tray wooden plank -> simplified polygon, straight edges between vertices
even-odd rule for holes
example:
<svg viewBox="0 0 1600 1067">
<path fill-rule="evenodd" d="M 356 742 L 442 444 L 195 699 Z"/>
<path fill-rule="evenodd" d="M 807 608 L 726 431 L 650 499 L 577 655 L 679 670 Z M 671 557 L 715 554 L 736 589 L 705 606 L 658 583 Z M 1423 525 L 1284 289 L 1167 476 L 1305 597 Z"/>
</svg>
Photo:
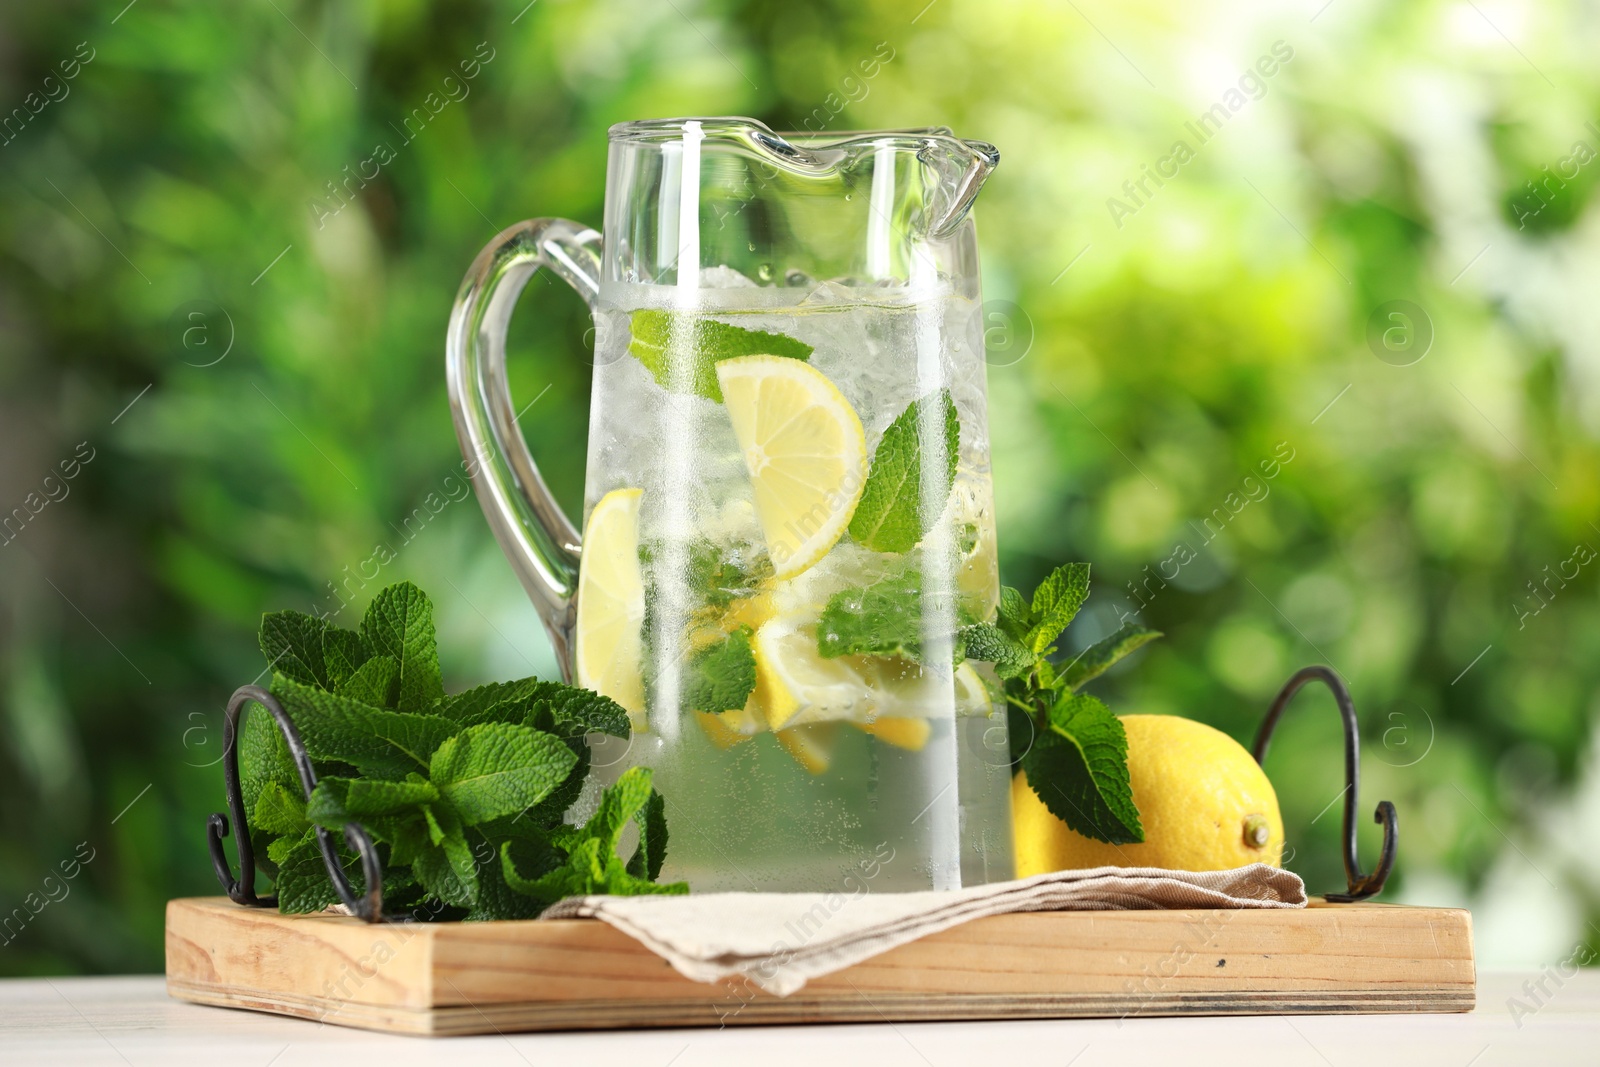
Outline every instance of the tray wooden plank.
<svg viewBox="0 0 1600 1067">
<path fill-rule="evenodd" d="M 778 999 L 742 982 L 715 985 L 692 982 L 631 938 L 600 922 L 580 920 L 373 926 L 345 916 L 282 916 L 274 910 L 242 908 L 220 897 L 170 901 L 166 938 L 168 993 L 192 1002 L 266 1011 L 375 1030 L 435 1035 L 525 1031 L 758 1024 L 1177 1015 L 1463 1012 L 1475 1007 L 1475 981 L 1470 914 L 1464 910 L 1314 902 L 1305 910 L 1217 910 L 1023 913 L 984 918 L 897 948 Z"/>
</svg>

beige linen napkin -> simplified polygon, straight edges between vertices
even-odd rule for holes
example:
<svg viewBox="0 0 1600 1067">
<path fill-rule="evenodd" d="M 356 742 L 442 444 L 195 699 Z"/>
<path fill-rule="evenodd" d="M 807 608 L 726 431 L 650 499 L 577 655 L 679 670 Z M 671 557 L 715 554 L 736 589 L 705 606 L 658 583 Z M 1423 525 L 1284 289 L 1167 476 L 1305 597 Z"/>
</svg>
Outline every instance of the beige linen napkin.
<svg viewBox="0 0 1600 1067">
<path fill-rule="evenodd" d="M 1101 868 L 1055 872 L 1026 879 L 946 891 L 871 894 L 864 884 L 858 893 L 725 893 L 632 897 L 588 896 L 562 900 L 545 911 L 540 918 L 597 918 L 637 939 L 690 979 L 712 983 L 741 976 L 770 993 L 785 996 L 800 990 L 809 979 L 829 974 L 908 942 L 983 916 L 1022 911 L 1254 908 L 1300 908 L 1307 902 L 1303 882 L 1298 875 L 1260 863 L 1231 870 L 1198 873 L 1147 868 Z"/>
</svg>

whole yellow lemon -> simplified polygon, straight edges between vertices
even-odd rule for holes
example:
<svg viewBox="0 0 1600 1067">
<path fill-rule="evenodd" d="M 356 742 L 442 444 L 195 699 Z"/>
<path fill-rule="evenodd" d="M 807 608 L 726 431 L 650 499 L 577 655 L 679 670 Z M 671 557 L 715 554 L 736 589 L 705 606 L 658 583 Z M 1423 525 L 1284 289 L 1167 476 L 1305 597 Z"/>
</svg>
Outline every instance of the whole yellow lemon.
<svg viewBox="0 0 1600 1067">
<path fill-rule="evenodd" d="M 1160 715 L 1120 716 L 1127 735 L 1131 789 L 1146 836 L 1143 843 L 1115 845 L 1082 837 L 1048 811 L 1020 772 L 1011 783 L 1018 878 L 1058 870 L 1105 866 L 1144 867 L 1197 871 L 1223 870 L 1258 862 L 1280 865 L 1285 836 L 1275 790 L 1258 764 L 1236 740 L 1209 726 L 1183 717 Z"/>
</svg>

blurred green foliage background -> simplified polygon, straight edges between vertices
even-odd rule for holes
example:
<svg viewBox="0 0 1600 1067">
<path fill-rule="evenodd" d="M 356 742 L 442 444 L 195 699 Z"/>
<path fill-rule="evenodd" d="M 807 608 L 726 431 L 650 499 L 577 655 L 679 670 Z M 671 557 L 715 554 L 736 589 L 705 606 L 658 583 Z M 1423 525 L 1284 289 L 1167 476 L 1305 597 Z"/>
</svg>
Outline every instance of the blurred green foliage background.
<svg viewBox="0 0 1600 1067">
<path fill-rule="evenodd" d="M 767 5 L 739 0 L 470 2 L 114 0 L 4 6 L 0 22 L 0 509 L 28 508 L 0 540 L 0 917 L 44 891 L 62 862 L 93 855 L 35 917 L 0 937 L 0 974 L 159 970 L 164 900 L 217 891 L 201 841 L 205 814 L 221 808 L 220 710 L 228 693 L 261 671 L 253 630 L 262 610 L 322 607 L 337 583 L 424 507 L 427 521 L 379 580 L 414 579 L 437 598 L 446 674 L 458 684 L 555 670 L 544 636 L 471 497 L 430 510 L 459 464 L 441 373 L 444 326 L 462 272 L 495 231 L 534 214 L 600 222 L 607 126 L 636 117 L 746 113 L 780 129 L 942 125 L 998 144 L 1004 158 L 977 208 L 991 318 L 991 387 L 1003 565 L 1009 583 L 1027 586 L 1057 560 L 1092 560 L 1096 593 L 1070 640 L 1088 642 L 1132 609 L 1169 636 L 1101 685 L 1115 709 L 1190 714 L 1248 740 L 1278 685 L 1300 664 L 1330 662 L 1350 681 L 1365 731 L 1363 815 L 1382 797 L 1401 811 L 1401 863 L 1389 899 L 1472 905 L 1485 962 L 1547 962 L 1600 941 L 1600 750 L 1596 746 L 1600 549 L 1600 214 L 1594 206 L 1599 26 L 1579 3 L 1175 2 L 920 1 Z M 514 392 L 523 402 L 549 389 L 521 423 L 555 491 L 575 514 L 581 503 L 588 388 L 584 310 L 567 290 L 535 281 L 515 323 Z M 1285 805 L 1295 868 L 1319 891 L 1340 887 L 1338 716 L 1320 691 L 1295 703 L 1267 764 Z M 396 153 L 346 207 L 327 195 L 383 141 Z M 1226 113 L 1202 144 L 1187 126 L 1220 102 Z M 399 130 L 417 107 L 430 118 L 407 144 Z M 1281 41 L 1273 74 L 1244 78 Z M 445 83 L 476 57 L 477 77 Z M 892 54 L 868 80 L 860 63 Z"/>
</svg>

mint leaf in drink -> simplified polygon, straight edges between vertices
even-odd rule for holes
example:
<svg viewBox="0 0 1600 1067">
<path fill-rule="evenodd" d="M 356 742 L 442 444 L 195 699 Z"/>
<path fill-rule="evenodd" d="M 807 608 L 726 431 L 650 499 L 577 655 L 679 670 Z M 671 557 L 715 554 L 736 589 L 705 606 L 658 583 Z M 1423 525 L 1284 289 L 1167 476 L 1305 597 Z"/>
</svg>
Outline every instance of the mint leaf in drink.
<svg viewBox="0 0 1600 1067">
<path fill-rule="evenodd" d="M 1020 762 L 1031 787 L 1051 813 L 1084 836 L 1116 844 L 1141 842 L 1145 837 L 1132 794 L 1127 763 L 1127 738 L 1122 724 L 1101 701 L 1090 695 L 1065 693 L 1049 708 L 1047 729 L 1041 732 Z"/>
<path fill-rule="evenodd" d="M 1063 684 L 1070 690 L 1076 690 L 1089 681 L 1097 677 L 1125 656 L 1153 640 L 1162 636 L 1160 632 L 1142 626 L 1136 623 L 1127 623 L 1112 634 L 1091 646 L 1060 671 L 1060 677 Z"/>
<path fill-rule="evenodd" d="M 925 644 L 930 635 L 923 628 L 948 626 L 953 614 L 957 627 L 969 617 L 958 611 L 943 610 L 932 597 L 925 597 L 921 571 L 908 569 L 863 587 L 848 588 L 835 593 L 821 612 L 817 625 L 818 652 L 824 659 L 848 655 L 898 656 L 925 664 Z M 945 638 L 952 642 L 955 661 L 964 656 L 960 631 Z"/>
<path fill-rule="evenodd" d="M 297 683 L 281 675 L 275 675 L 271 689 L 295 723 L 312 758 L 350 763 L 368 774 L 390 778 L 403 778 L 408 772 L 427 768 L 437 746 L 456 730 L 449 721 L 433 715 L 415 714 L 378 709 L 349 698 Z"/>
<path fill-rule="evenodd" d="M 1038 658 L 1029 647 L 998 626 L 986 623 L 979 623 L 962 629 L 966 658 L 991 663 L 997 676 L 1004 680 L 1019 679 L 1035 668 Z"/>
<path fill-rule="evenodd" d="M 906 553 L 930 530 L 943 511 L 954 479 L 959 453 L 959 419 L 950 391 L 942 389 L 909 405 L 885 431 L 876 448 L 864 490 L 848 527 L 853 540 L 874 551 Z M 935 465 L 930 486 L 924 465 Z M 937 448 L 924 455 L 924 448 L 937 442 Z"/>
<path fill-rule="evenodd" d="M 787 335 L 746 329 L 696 314 L 658 309 L 641 309 L 631 313 L 629 352 L 647 368 L 661 387 L 677 392 L 697 394 L 721 404 L 723 398 L 714 368 L 723 359 L 762 354 L 807 360 L 814 348 Z M 674 366 L 674 361 L 687 359 L 688 366 Z"/>
<path fill-rule="evenodd" d="M 398 708 L 405 711 L 422 711 L 443 694 L 432 614 L 432 604 L 428 597 L 412 583 L 404 582 L 383 589 L 372 601 L 360 625 L 361 636 L 374 655 L 388 655 L 396 661 L 400 672 Z"/>
<path fill-rule="evenodd" d="M 719 543 L 703 537 L 695 537 L 682 543 L 682 559 L 674 564 L 683 571 L 685 584 L 700 605 L 722 610 L 735 600 L 752 595 L 760 584 L 771 577 L 773 568 L 764 548 L 747 542 Z M 665 558 L 666 546 L 662 540 L 646 540 L 641 543 L 639 551 L 641 564 L 649 574 Z"/>
<path fill-rule="evenodd" d="M 259 636 L 261 650 L 275 671 L 304 684 L 329 688 L 323 649 L 324 634 L 328 628 L 325 622 L 311 615 L 287 610 L 263 615 Z"/>
<path fill-rule="evenodd" d="M 743 709 L 756 683 L 755 661 L 750 642 L 754 631 L 749 626 L 740 626 L 721 640 L 693 653 L 683 685 L 683 701 L 686 707 L 696 711 L 719 712 Z"/>
<path fill-rule="evenodd" d="M 1031 614 L 1035 621 L 1028 639 L 1034 652 L 1044 654 L 1072 621 L 1088 596 L 1090 567 L 1084 563 L 1073 563 L 1057 567 L 1034 592 L 1031 605 Z"/>
<path fill-rule="evenodd" d="M 429 777 L 433 785 L 468 826 L 520 812 L 540 802 L 565 780 L 578 758 L 559 738 L 526 727 L 502 723 L 489 723 L 471 727 L 443 742 L 433 755 Z"/>
<path fill-rule="evenodd" d="M 388 655 L 370 658 L 341 682 L 332 687 L 335 693 L 374 707 L 387 709 L 395 707 L 399 696 L 400 669 L 396 660 Z"/>
</svg>

